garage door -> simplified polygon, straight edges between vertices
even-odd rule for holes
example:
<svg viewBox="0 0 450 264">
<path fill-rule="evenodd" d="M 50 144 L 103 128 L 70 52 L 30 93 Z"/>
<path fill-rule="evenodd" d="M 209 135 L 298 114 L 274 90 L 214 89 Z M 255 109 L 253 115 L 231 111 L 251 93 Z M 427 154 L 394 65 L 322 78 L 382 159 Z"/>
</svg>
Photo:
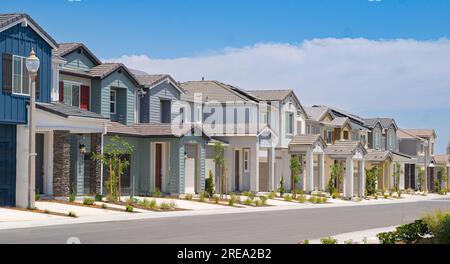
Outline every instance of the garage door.
<svg viewBox="0 0 450 264">
<path fill-rule="evenodd" d="M 15 206 L 15 201 L 16 165 L 15 161 L 16 159 L 16 130 L 15 126 L 5 125 L 0 125 L 0 206 Z"/>
</svg>

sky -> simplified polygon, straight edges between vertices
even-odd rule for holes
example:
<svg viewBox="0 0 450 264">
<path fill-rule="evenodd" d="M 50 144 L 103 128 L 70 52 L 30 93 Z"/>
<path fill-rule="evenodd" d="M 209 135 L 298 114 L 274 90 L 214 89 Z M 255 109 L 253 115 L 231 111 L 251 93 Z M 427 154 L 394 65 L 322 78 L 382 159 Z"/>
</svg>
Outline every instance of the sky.
<svg viewBox="0 0 450 264">
<path fill-rule="evenodd" d="M 247 89 L 293 89 L 304 106 L 317 104 L 335 106 L 365 117 L 394 117 L 399 127 L 407 128 L 435 128 L 438 136 L 436 152 L 443 153 L 450 137 L 450 1 L 446 0 L 175 0 L 153 1 L 135 0 L 131 1 L 117 0 L 1 0 L 0 9 L 2 13 L 17 12 L 28 12 L 39 24 L 59 42 L 84 42 L 102 61 L 120 61 L 132 68 L 143 70 L 149 73 L 168 73 L 180 81 L 207 79 L 215 79 Z"/>
</svg>

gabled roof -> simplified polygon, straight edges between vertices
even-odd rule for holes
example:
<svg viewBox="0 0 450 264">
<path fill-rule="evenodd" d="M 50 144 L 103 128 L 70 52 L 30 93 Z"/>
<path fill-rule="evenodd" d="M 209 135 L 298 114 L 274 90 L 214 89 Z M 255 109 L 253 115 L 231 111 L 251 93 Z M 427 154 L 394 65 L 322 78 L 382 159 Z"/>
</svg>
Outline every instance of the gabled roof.
<svg viewBox="0 0 450 264">
<path fill-rule="evenodd" d="M 398 128 L 393 118 L 366 118 L 365 120 L 364 118 L 365 125 L 370 127 L 372 128 L 376 126 L 374 125 L 378 122 L 380 123 L 382 128 L 384 129 L 388 129 L 391 125 L 395 125 L 394 126 L 397 130 Z"/>
<path fill-rule="evenodd" d="M 303 114 L 307 115 L 306 111 L 303 107 L 294 91 L 292 90 L 253 90 L 248 92 L 260 98 L 261 100 L 266 101 L 282 101 L 286 99 L 287 97 L 292 96 L 296 102 L 299 106 Z"/>
<path fill-rule="evenodd" d="M 157 74 L 153 75 L 147 74 L 134 74 L 135 78 L 146 88 L 150 89 L 156 86 L 162 82 L 164 81 L 168 81 L 181 93 L 185 93 L 185 92 L 179 85 L 170 75 L 166 74 Z"/>
<path fill-rule="evenodd" d="M 81 117 L 85 118 L 104 119 L 109 119 L 103 116 L 96 113 L 78 108 L 79 107 L 70 106 L 60 103 L 36 103 L 36 107 L 39 109 L 67 118 L 68 117 Z"/>
<path fill-rule="evenodd" d="M 436 137 L 436 134 L 434 129 L 402 129 L 405 131 L 416 136 L 421 137 Z"/>
<path fill-rule="evenodd" d="M 88 57 L 93 61 L 95 65 L 99 65 L 103 63 L 96 57 L 94 53 L 87 48 L 83 43 L 79 43 L 73 42 L 71 43 L 62 43 L 58 44 L 58 48 L 54 51 L 54 55 L 62 57 L 64 57 L 69 54 L 81 48 L 85 51 Z"/>
<path fill-rule="evenodd" d="M 384 151 L 371 149 L 368 150 L 366 155 L 365 158 L 367 161 L 376 162 L 383 162 L 388 159 L 392 160 L 392 153 L 389 151 Z"/>
<path fill-rule="evenodd" d="M 367 150 L 363 147 L 360 141 L 341 140 L 337 140 L 333 145 L 328 146 L 326 150 L 326 154 L 331 155 L 354 155 L 357 150 L 359 149 L 365 154 L 367 154 Z"/>
<path fill-rule="evenodd" d="M 321 106 L 314 106 L 312 107 L 305 107 L 306 114 L 309 116 L 307 117 L 311 119 L 314 121 L 320 121 L 327 113 L 332 114 L 330 109 L 329 107 Z"/>
<path fill-rule="evenodd" d="M 8 14 L 0 14 L 0 32 L 2 32 L 18 24 L 23 22 L 27 24 L 29 26 L 39 35 L 51 46 L 55 49 L 58 45 L 56 41 L 41 27 L 27 14 L 23 13 L 12 13 Z"/>
<path fill-rule="evenodd" d="M 292 145 L 301 145 L 310 146 L 314 144 L 318 141 L 323 140 L 319 134 L 310 134 L 306 135 L 301 134 L 294 136 L 294 137 L 290 142 L 289 144 Z M 326 145 L 324 141 L 324 145 Z"/>
<path fill-rule="evenodd" d="M 401 139 L 413 139 L 421 141 L 423 141 L 425 140 L 403 129 L 399 128 L 397 131 L 397 137 Z"/>
<path fill-rule="evenodd" d="M 253 95 L 252 95 L 241 89 L 231 85 L 226 84 L 216 81 L 191 81 L 187 82 L 181 83 L 181 87 L 189 94 L 202 93 L 204 101 L 217 101 L 223 103 L 231 101 L 252 102 L 258 102 L 261 100 Z"/>
<path fill-rule="evenodd" d="M 105 63 L 90 69 L 88 73 L 93 77 L 103 79 L 107 77 L 111 74 L 120 69 L 124 71 L 126 75 L 128 75 L 129 79 L 133 81 L 136 86 L 141 86 L 140 82 L 136 79 L 134 75 L 130 73 L 128 69 L 124 64 L 120 63 Z"/>
<path fill-rule="evenodd" d="M 444 166 L 450 166 L 450 156 L 448 155 L 435 155 L 434 157 L 437 165 Z"/>
</svg>

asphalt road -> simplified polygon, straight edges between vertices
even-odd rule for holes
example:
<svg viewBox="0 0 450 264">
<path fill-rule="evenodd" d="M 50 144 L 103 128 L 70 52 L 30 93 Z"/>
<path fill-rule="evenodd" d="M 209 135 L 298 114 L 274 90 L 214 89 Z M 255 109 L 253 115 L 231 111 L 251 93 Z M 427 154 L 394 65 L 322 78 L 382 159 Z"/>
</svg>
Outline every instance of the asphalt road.
<svg viewBox="0 0 450 264">
<path fill-rule="evenodd" d="M 83 243 L 155 243 L 159 244 L 170 243 L 224 243 L 228 244 L 241 243 L 261 244 L 268 243 L 296 243 L 305 239 L 314 239 L 337 234 L 396 225 L 410 222 L 421 217 L 425 212 L 433 212 L 439 209 L 450 210 L 450 198 L 429 201 L 383 205 L 379 205 L 310 209 L 289 210 L 266 212 L 243 213 L 200 216 L 189 216 L 154 219 L 68 225 L 8 230 L 0 230 L 0 243 L 66 243 L 68 238 L 76 237 Z"/>
</svg>

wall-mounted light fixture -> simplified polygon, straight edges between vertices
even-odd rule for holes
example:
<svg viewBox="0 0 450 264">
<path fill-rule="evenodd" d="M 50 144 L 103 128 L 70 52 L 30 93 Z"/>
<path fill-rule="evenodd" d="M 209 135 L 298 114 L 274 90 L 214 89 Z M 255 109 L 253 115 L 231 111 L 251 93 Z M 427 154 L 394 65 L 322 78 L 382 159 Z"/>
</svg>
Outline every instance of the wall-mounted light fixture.
<svg viewBox="0 0 450 264">
<path fill-rule="evenodd" d="M 79 144 L 79 147 L 80 153 L 85 154 L 86 152 L 86 148 L 85 144 Z"/>
</svg>

